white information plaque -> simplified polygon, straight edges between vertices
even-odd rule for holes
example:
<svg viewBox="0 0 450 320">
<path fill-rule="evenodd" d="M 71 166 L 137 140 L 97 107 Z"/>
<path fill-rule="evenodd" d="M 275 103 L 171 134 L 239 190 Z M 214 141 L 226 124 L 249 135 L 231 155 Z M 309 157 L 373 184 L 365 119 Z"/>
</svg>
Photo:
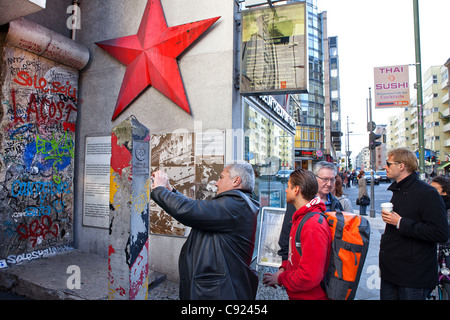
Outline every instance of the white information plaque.
<svg viewBox="0 0 450 320">
<path fill-rule="evenodd" d="M 84 189 L 83 221 L 83 225 L 92 227 L 105 228 L 109 228 L 109 205 L 110 183 L 110 169 L 111 147 L 111 136 L 98 136 L 96 137 L 86 137 L 85 162 Z"/>
</svg>

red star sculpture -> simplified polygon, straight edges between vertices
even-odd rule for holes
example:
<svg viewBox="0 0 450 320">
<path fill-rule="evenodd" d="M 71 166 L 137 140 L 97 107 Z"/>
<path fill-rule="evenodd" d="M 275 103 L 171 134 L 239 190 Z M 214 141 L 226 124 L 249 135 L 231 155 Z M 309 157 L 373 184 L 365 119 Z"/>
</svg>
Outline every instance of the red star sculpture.
<svg viewBox="0 0 450 320">
<path fill-rule="evenodd" d="M 115 120 L 132 101 L 150 85 L 159 91 L 184 110 L 190 114 L 190 109 L 176 58 L 185 50 L 203 33 L 221 17 L 217 17 L 176 26 L 168 27 L 165 19 L 163 10 L 160 0 L 148 0 L 146 8 L 137 34 L 96 43 L 100 47 L 127 66 L 125 74 L 112 119 Z"/>
</svg>

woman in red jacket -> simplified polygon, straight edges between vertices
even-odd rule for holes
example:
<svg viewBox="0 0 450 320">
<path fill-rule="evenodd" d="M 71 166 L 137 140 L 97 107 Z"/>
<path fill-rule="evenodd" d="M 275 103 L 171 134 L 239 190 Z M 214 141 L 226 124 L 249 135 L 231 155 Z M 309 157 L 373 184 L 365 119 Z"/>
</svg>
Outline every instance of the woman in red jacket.
<svg viewBox="0 0 450 320">
<path fill-rule="evenodd" d="M 328 299 L 321 283 L 326 274 L 328 266 L 332 239 L 330 227 L 325 219 L 320 223 L 319 220 L 320 215 L 315 215 L 308 220 L 304 225 L 301 234 L 301 240 L 302 256 L 300 256 L 295 244 L 295 235 L 299 224 L 303 217 L 309 212 L 325 212 L 325 205 L 317 196 L 318 186 L 316 178 L 312 172 L 300 169 L 291 173 L 286 192 L 287 202 L 294 204 L 297 210 L 293 215 L 292 227 L 290 233 L 288 260 L 283 261 L 282 265 L 277 273 L 273 274 L 265 274 L 263 280 L 264 284 L 273 286 L 277 284 L 284 286 L 288 295 L 291 300 L 324 300 Z"/>
</svg>

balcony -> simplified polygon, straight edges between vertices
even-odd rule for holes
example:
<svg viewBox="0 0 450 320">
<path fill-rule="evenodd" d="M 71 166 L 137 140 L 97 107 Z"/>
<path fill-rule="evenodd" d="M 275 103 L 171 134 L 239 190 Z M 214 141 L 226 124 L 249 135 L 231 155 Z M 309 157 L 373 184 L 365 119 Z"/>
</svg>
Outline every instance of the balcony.
<svg viewBox="0 0 450 320">
<path fill-rule="evenodd" d="M 450 116 L 450 112 L 449 108 L 447 108 L 442 111 L 442 116 L 444 117 L 448 117 Z"/>
<path fill-rule="evenodd" d="M 450 101 L 450 96 L 448 91 L 442 98 L 442 104 L 446 104 L 448 105 Z"/>
<path fill-rule="evenodd" d="M 450 123 L 447 123 L 447 124 L 443 126 L 443 132 L 445 133 L 446 132 L 450 132 Z"/>
</svg>

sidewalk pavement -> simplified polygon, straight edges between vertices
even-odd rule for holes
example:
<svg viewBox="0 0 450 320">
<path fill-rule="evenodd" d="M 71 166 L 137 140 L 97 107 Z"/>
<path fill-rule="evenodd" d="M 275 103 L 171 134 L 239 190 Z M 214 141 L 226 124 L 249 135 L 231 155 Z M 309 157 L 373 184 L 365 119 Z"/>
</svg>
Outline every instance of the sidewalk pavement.
<svg viewBox="0 0 450 320">
<path fill-rule="evenodd" d="M 0 290 L 23 296 L 33 300 L 108 300 L 108 259 L 74 249 L 50 256 L 26 262 L 6 268 L 0 270 Z M 380 237 L 384 229 L 384 223 L 378 213 L 376 218 L 367 217 L 371 225 L 371 239 L 368 253 L 356 296 L 356 300 L 379 300 L 378 254 Z M 148 300 L 178 300 L 178 284 L 165 279 L 165 276 L 151 271 Z M 275 268 L 259 267 L 258 271 L 260 278 L 260 283 L 257 296 L 257 300 L 285 300 L 289 298 L 281 287 L 276 289 L 262 285 L 262 275 L 266 272 L 275 272 Z M 71 277 L 74 273 L 70 266 L 78 266 L 81 277 L 80 289 L 69 289 L 73 283 Z"/>
</svg>

